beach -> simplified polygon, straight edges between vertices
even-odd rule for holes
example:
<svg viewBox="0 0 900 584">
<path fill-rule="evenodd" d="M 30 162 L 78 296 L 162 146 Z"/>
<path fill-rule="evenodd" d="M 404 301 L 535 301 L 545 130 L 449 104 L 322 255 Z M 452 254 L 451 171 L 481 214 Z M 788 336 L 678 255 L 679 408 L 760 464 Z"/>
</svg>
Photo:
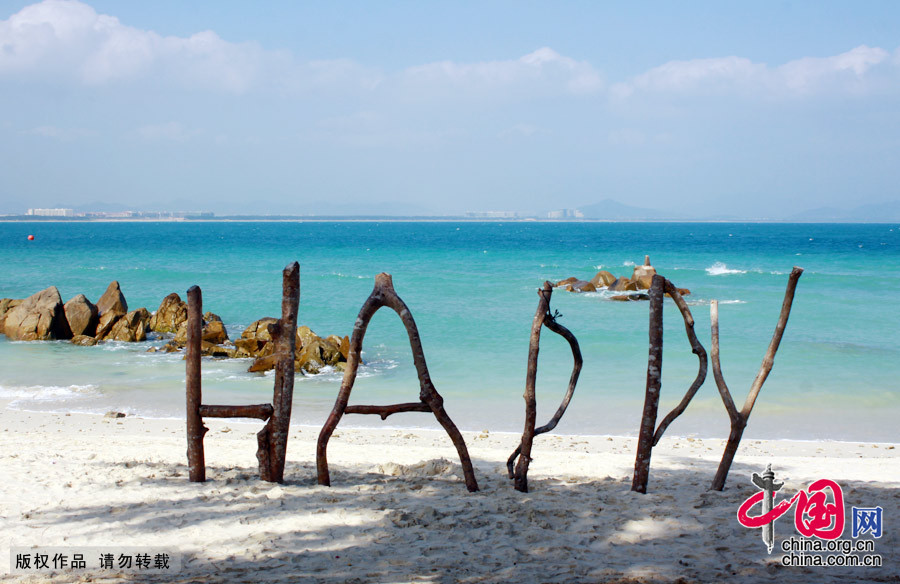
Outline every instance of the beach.
<svg viewBox="0 0 900 584">
<path fill-rule="evenodd" d="M 262 423 L 206 419 L 206 483 L 188 482 L 184 421 L 20 411 L 0 408 L 0 499 L 3 503 L 0 533 L 0 572 L 5 580 L 17 582 L 260 582 L 760 582 L 776 580 L 804 582 L 896 582 L 897 536 L 892 524 L 900 509 L 900 450 L 886 443 L 744 440 L 723 492 L 708 492 L 725 440 L 665 437 L 653 452 L 648 495 L 630 492 L 636 440 L 628 437 L 540 435 L 535 441 L 527 494 L 513 490 L 504 463 L 520 438 L 516 433 L 463 432 L 481 490 L 467 493 L 455 450 L 445 433 L 424 429 L 358 429 L 339 426 L 329 445 L 332 487 L 318 486 L 315 479 L 316 426 L 291 426 L 284 484 L 265 483 L 258 478 L 255 435 Z M 771 463 L 787 498 L 819 479 L 832 479 L 842 488 L 847 524 L 841 539 L 851 540 L 851 507 L 883 507 L 883 534 L 872 542 L 883 567 L 783 567 L 780 543 L 796 533 L 792 510 L 775 523 L 776 549 L 769 555 L 757 529 L 744 528 L 735 517 L 740 504 L 759 490 L 749 481 L 752 472 L 760 473 Z M 11 550 L 52 548 L 167 549 L 179 556 L 179 569 L 163 576 L 105 570 L 11 573 Z"/>
</svg>

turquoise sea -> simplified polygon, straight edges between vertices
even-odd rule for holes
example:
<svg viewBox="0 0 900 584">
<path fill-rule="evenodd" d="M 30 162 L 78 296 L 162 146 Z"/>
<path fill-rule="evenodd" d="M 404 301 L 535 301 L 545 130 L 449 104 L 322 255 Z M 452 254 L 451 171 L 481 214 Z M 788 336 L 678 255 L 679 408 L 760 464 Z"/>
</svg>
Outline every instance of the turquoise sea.
<svg viewBox="0 0 900 584">
<path fill-rule="evenodd" d="M 772 335 L 792 265 L 803 267 L 790 320 L 772 372 L 757 403 L 745 437 L 897 442 L 900 413 L 900 224 L 860 224 L 433 222 L 262 222 L 92 223 L 0 223 L 0 297 L 22 298 L 55 284 L 65 300 L 81 292 L 95 302 L 112 280 L 118 280 L 131 308 L 156 309 L 164 296 L 198 284 L 203 290 L 204 308 L 222 316 L 233 339 L 256 318 L 280 315 L 281 269 L 295 259 L 301 264 L 300 322 L 320 334 L 348 334 L 378 272 L 389 272 L 418 324 L 432 377 L 452 418 L 462 429 L 521 432 L 528 339 L 541 282 L 574 276 L 589 280 L 600 268 L 625 276 L 648 254 L 659 273 L 693 293 L 687 297 L 701 342 L 709 349 L 709 303 L 719 299 L 723 371 L 738 405 L 742 403 Z M 12 343 L 0 335 L 0 399 L 17 409 L 104 413 L 111 409 L 148 417 L 184 417 L 184 364 L 180 356 L 146 352 L 166 341 L 157 337 L 144 343 L 77 347 L 65 342 Z M 568 434 L 637 435 L 646 375 L 648 303 L 608 301 L 608 292 L 577 294 L 554 291 L 552 305 L 579 340 L 586 363 L 571 406 L 556 431 Z M 396 403 L 416 400 L 419 390 L 404 331 L 396 315 L 384 308 L 373 320 L 366 337 L 363 367 L 350 403 Z M 204 403 L 260 403 L 271 399 L 272 375 L 247 374 L 248 360 L 205 361 L 203 367 Z M 696 374 L 697 358 L 691 353 L 678 310 L 670 300 L 666 305 L 661 416 L 678 401 Z M 555 412 L 572 368 L 567 343 L 544 329 L 538 374 L 539 424 Z M 297 377 L 294 395 L 294 423 L 321 427 L 333 404 L 341 381 L 340 373 Z M 727 420 L 711 373 L 686 413 L 669 428 L 670 435 L 727 436 Z M 343 426 L 436 427 L 431 415 L 409 412 L 382 421 L 376 416 L 347 415 Z"/>
</svg>

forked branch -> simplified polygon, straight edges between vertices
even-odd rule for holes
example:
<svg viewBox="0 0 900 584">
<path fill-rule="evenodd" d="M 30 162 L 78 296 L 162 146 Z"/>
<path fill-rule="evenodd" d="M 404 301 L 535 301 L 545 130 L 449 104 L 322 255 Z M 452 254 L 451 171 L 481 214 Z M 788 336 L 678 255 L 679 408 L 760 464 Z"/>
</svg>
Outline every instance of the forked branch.
<svg viewBox="0 0 900 584">
<path fill-rule="evenodd" d="M 715 300 L 711 305 L 712 361 L 714 377 L 722 399 L 731 421 L 731 429 L 724 453 L 710 489 L 719 491 L 723 490 L 731 466 L 758 395 L 774 364 L 774 358 L 783 336 L 790 313 L 797 284 L 804 269 L 794 266 L 789 277 L 781 310 L 775 330 L 759 370 L 752 384 L 742 409 L 738 412 L 721 370 L 719 346 L 718 306 Z"/>
</svg>

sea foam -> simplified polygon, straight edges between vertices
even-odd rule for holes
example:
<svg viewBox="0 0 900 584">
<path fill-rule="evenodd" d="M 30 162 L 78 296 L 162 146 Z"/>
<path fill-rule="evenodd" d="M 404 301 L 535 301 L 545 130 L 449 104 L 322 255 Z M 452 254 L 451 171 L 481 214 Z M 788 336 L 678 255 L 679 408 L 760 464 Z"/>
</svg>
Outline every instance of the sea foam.
<svg viewBox="0 0 900 584">
<path fill-rule="evenodd" d="M 712 266 L 705 268 L 708 275 L 714 276 L 730 274 L 742 274 L 746 273 L 746 270 L 731 269 L 727 267 L 727 265 L 721 262 L 715 262 Z"/>
</svg>

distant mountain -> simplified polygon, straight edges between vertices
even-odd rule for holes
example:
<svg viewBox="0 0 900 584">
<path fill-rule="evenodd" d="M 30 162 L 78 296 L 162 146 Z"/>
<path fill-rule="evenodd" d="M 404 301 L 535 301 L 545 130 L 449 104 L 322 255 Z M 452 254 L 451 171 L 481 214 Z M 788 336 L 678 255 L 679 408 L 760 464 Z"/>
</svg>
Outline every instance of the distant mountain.
<svg viewBox="0 0 900 584">
<path fill-rule="evenodd" d="M 679 220 L 685 218 L 681 214 L 627 205 L 611 199 L 606 199 L 597 203 L 577 207 L 583 213 L 585 218 L 615 221 L 665 220 L 666 219 Z"/>
<path fill-rule="evenodd" d="M 842 209 L 831 207 L 816 208 L 792 215 L 786 218 L 787 221 L 804 222 L 900 222 L 900 199 L 884 203 L 863 205 L 849 209 Z"/>
</svg>

